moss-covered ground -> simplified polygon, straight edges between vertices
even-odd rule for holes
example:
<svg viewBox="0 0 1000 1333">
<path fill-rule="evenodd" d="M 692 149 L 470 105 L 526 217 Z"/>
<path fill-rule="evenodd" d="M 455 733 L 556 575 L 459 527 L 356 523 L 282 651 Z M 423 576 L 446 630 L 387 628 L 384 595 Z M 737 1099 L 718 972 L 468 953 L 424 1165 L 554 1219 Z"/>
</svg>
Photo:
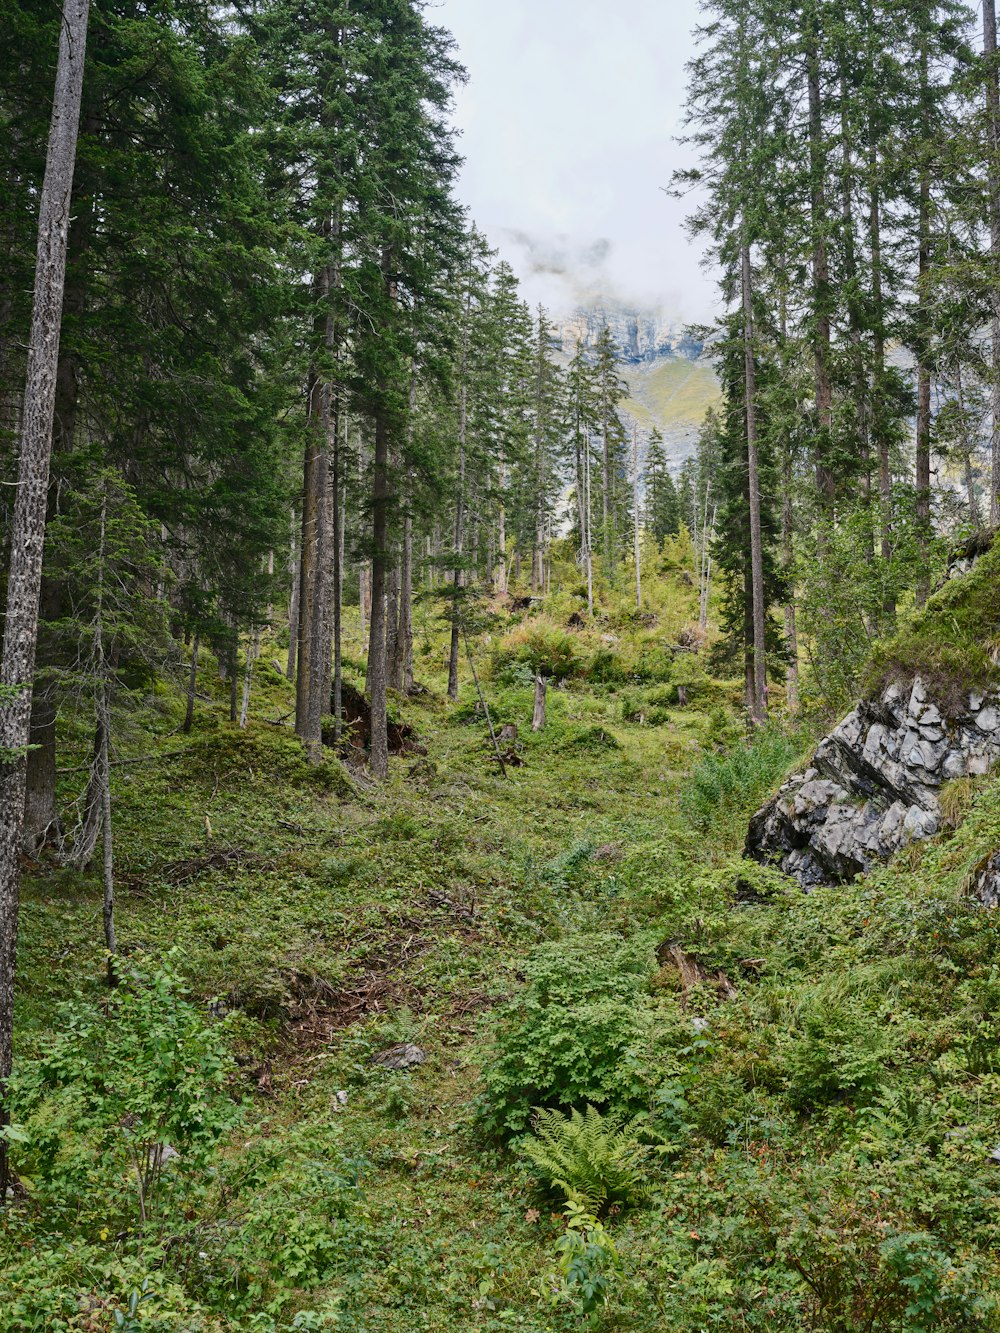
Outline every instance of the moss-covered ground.
<svg viewBox="0 0 1000 1333">
<path fill-rule="evenodd" d="M 1000 844 L 1000 783 L 979 788 L 955 830 L 859 884 L 803 895 L 777 875 L 738 860 L 744 817 L 780 776 L 800 738 L 765 745 L 747 762 L 733 687 L 656 654 L 676 638 L 691 594 L 682 586 L 655 626 L 617 622 L 575 635 L 569 649 L 580 667 L 550 693 L 547 729 L 533 736 L 527 659 L 563 634 L 564 614 L 498 623 L 474 645 L 495 719 L 519 725 L 507 778 L 500 777 L 469 679 L 456 705 L 443 698 L 442 637 L 429 616 L 417 639 L 417 676 L 428 692 L 395 703 L 428 752 L 396 757 L 382 786 L 331 761 L 312 771 L 284 723 L 293 692 L 264 653 L 247 731 L 229 724 L 213 663 L 205 661 L 193 735 L 179 735 L 180 694 L 165 684 L 133 715 L 114 778 L 123 990 L 141 997 L 127 1023 L 104 992 L 98 880 L 47 864 L 28 867 L 21 930 L 18 1042 L 21 1189 L 0 1233 L 0 1329 L 183 1329 L 518 1330 L 885 1329 L 998 1328 L 1000 1146 L 1000 927 L 962 896 L 972 866 Z M 609 1210 L 573 1204 L 518 1148 L 533 1106 L 586 1107 L 628 1119 L 640 1163 L 635 1191 Z M 143 1222 L 127 1146 L 154 1101 L 154 1069 L 175 1070 L 184 1151 L 167 1166 Z M 373 1059 L 398 1042 L 420 1046 L 424 1063 L 393 1071 Z M 96 1038 L 80 1014 L 105 1015 L 120 1036 Z M 165 1010 L 208 1034 L 186 1047 Z M 740 786 L 718 781 L 718 767 L 738 749 Z M 134 1084 L 139 1112 L 110 1113 Z M 682 708 L 670 673 L 682 671 L 690 693 Z M 215 1096 L 189 1094 L 202 1075 Z"/>
</svg>

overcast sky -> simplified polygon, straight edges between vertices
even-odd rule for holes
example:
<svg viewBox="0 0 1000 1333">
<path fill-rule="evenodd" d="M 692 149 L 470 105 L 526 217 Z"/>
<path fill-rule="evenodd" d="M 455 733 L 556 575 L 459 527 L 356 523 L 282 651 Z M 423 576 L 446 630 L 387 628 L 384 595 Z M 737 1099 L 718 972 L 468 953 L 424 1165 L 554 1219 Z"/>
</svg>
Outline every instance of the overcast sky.
<svg viewBox="0 0 1000 1333">
<path fill-rule="evenodd" d="M 611 289 L 614 294 L 686 320 L 708 318 L 716 307 L 712 280 L 699 266 L 699 253 L 683 229 L 685 206 L 662 193 L 676 167 L 689 163 L 688 151 L 674 142 L 682 121 L 686 62 L 695 51 L 692 30 L 699 20 L 698 0 L 521 0 L 431 0 L 431 18 L 454 33 L 471 81 L 456 97 L 456 116 L 466 161 L 458 192 L 475 220 L 523 279 L 527 298 L 558 308 L 573 304 L 575 282 Z M 537 271 L 564 268 L 566 277 Z"/>
</svg>

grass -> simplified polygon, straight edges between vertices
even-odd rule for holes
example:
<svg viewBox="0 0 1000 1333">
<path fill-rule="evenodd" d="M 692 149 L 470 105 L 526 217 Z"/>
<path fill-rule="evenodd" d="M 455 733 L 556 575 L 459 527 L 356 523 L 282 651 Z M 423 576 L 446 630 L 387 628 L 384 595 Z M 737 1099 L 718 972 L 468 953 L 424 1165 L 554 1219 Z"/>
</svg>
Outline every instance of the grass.
<svg viewBox="0 0 1000 1333">
<path fill-rule="evenodd" d="M 966 708 L 969 690 L 984 690 L 1000 682 L 1000 546 L 996 545 L 977 561 L 968 575 L 950 581 L 886 643 L 877 646 L 865 677 L 866 691 L 873 696 L 895 681 L 908 687 L 917 676 L 921 677 L 932 695 L 945 710 L 956 716 Z"/>
<path fill-rule="evenodd" d="M 387 785 L 345 781 L 335 765 L 309 771 L 287 729 L 270 724 L 288 710 L 291 689 L 275 672 L 263 673 L 247 733 L 224 721 L 223 688 L 206 662 L 193 737 L 178 737 L 179 697 L 165 687 L 134 721 L 151 761 L 117 768 L 118 934 L 131 967 L 170 957 L 207 1013 L 224 1010 L 237 1063 L 229 1093 L 244 1104 L 243 1122 L 195 1192 L 142 1241 L 128 1220 L 128 1180 L 85 1188 L 59 1213 L 44 1202 L 48 1165 L 20 1148 L 38 1179 L 0 1229 L 1 1329 L 105 1330 L 148 1277 L 138 1330 L 350 1329 L 362 1333 L 600 1329 L 999 1328 L 995 1167 L 986 1156 L 1000 1139 L 995 1042 L 1000 936 L 994 917 L 962 900 L 970 869 L 1000 843 L 1000 783 L 961 792 L 956 829 L 853 885 L 803 895 L 776 872 L 738 860 L 745 817 L 791 755 L 783 737 L 746 753 L 722 683 L 705 681 L 706 706 L 675 707 L 666 684 L 590 685 L 584 677 L 549 690 L 549 728 L 530 734 L 532 688 L 499 672 L 485 683 L 499 720 L 518 722 L 521 765 L 500 779 L 467 681 L 457 706 L 444 701 L 440 634 L 431 622 L 418 627 L 418 676 L 431 691 L 399 706 L 428 749 L 427 759 L 395 758 Z M 539 968 L 573 967 L 580 984 L 620 947 L 645 949 L 649 969 L 614 1001 L 633 1010 L 609 1086 L 643 1143 L 642 1206 L 607 1220 L 618 1258 L 612 1263 L 579 1222 L 568 1270 L 565 1220 L 516 1144 L 482 1132 L 485 1073 L 517 1065 L 503 1042 Z M 39 865 L 26 879 L 19 960 L 18 1062 L 23 1068 L 49 1049 L 59 1002 L 77 990 L 90 1006 L 104 1003 L 97 879 Z M 535 1063 L 558 1070 L 567 1029 L 586 1057 L 587 1034 L 569 1005 L 537 1026 L 556 1054 Z M 406 1072 L 381 1069 L 371 1056 L 401 1040 L 422 1046 L 427 1059 Z M 616 626 L 614 650 L 631 670 L 656 630 Z M 578 631 L 579 658 L 592 661 L 606 629 Z M 680 623 L 685 591 L 660 592 Z M 583 1288 L 606 1282 L 606 1296 L 589 1310 Z M 586 1009 L 595 1032 L 603 1010 Z"/>
</svg>

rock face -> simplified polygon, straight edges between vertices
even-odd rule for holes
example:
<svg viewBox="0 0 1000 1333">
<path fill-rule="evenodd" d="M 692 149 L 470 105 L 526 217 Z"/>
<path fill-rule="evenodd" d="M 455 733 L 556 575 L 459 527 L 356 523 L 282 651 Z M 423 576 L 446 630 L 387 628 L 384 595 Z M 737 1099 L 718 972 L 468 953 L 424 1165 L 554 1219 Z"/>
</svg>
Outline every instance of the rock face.
<svg viewBox="0 0 1000 1333">
<path fill-rule="evenodd" d="M 945 718 L 918 678 L 909 691 L 891 685 L 878 700 L 863 703 L 821 741 L 807 771 L 793 776 L 751 820 L 745 854 L 759 861 L 774 862 L 805 886 L 846 881 L 916 839 L 930 837 L 939 830 L 941 819 L 939 792 L 943 784 L 957 778 L 986 774 L 1000 759 L 1000 695 L 969 694 L 967 707 L 959 717 Z"/>
<path fill-rule="evenodd" d="M 578 343 L 585 347 L 593 347 L 603 327 L 607 325 L 627 364 L 636 364 L 668 356 L 698 358 L 704 346 L 692 337 L 684 324 L 661 311 L 630 308 L 611 300 L 598 299 L 591 305 L 578 308 L 559 325 L 559 333 L 562 349 L 567 356 L 572 356 Z"/>
</svg>

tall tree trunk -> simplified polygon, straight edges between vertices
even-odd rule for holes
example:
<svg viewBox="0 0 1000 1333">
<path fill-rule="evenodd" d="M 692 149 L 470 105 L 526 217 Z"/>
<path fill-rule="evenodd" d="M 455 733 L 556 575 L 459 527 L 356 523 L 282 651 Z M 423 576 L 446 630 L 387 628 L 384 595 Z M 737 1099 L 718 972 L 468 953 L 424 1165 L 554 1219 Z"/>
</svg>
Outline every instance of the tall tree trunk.
<svg viewBox="0 0 1000 1333">
<path fill-rule="evenodd" d="M 928 286 L 931 258 L 930 217 L 931 199 L 929 149 L 930 125 L 926 120 L 922 128 L 925 142 L 921 146 L 918 222 L 917 333 L 917 402 L 915 444 L 916 527 L 922 566 L 919 572 L 915 592 L 916 605 L 920 607 L 926 603 L 930 591 L 931 517 L 930 465 L 931 459 L 931 314 L 928 308 L 930 297 Z M 925 44 L 920 52 L 919 71 L 921 101 L 925 107 L 928 95 L 928 54 Z"/>
<path fill-rule="evenodd" d="M 239 726 L 241 730 L 246 728 L 248 719 L 254 668 L 259 651 L 260 643 L 260 628 L 256 625 L 246 658 L 242 694 L 239 717 Z"/>
<path fill-rule="evenodd" d="M 402 688 L 405 693 L 412 693 L 414 686 L 413 648 L 413 602 L 412 587 L 413 549 L 412 516 L 408 509 L 404 519 L 403 546 L 401 571 L 399 625 L 397 640 L 397 649 L 402 663 Z"/>
<path fill-rule="evenodd" d="M 891 442 L 887 416 L 885 333 L 886 322 L 883 283 L 882 248 L 882 204 L 874 126 L 869 122 L 869 234 L 871 277 L 873 338 L 872 345 L 872 432 L 875 437 L 880 517 L 880 553 L 883 565 L 887 567 L 893 556 Z M 895 616 L 895 598 L 887 578 L 882 608 L 887 628 Z"/>
<path fill-rule="evenodd" d="M 451 613 L 451 626 L 447 696 L 457 701 L 459 678 L 458 669 L 460 645 L 460 601 L 463 578 L 462 564 L 464 553 L 465 529 L 466 446 L 468 420 L 467 386 L 466 381 L 468 357 L 468 325 L 471 300 L 467 299 L 463 328 L 460 372 L 458 436 L 458 476 L 455 503 L 454 547 L 456 562 L 452 575 L 453 587 Z"/>
<path fill-rule="evenodd" d="M 638 427 L 633 423 L 632 456 L 633 479 L 634 541 L 634 551 L 636 606 L 639 611 L 642 606 L 641 567 L 640 493 L 640 476 L 638 446 Z"/>
<path fill-rule="evenodd" d="M 506 472 L 505 459 L 501 453 L 498 472 L 499 496 L 497 542 L 495 586 L 496 592 L 501 595 L 506 594 L 508 585 L 507 572 L 507 541 L 505 500 Z"/>
<path fill-rule="evenodd" d="M 190 734 L 192 728 L 194 711 L 199 650 L 200 634 L 196 630 L 193 640 L 187 690 L 185 717 L 182 728 L 183 734 Z"/>
<path fill-rule="evenodd" d="M 400 692 L 402 688 L 402 660 L 400 655 L 399 634 L 401 571 L 400 563 L 398 557 L 387 579 L 386 640 L 386 674 L 388 687 Z"/>
<path fill-rule="evenodd" d="M 761 503 L 758 460 L 755 357 L 753 342 L 752 275 L 749 245 L 745 240 L 741 250 L 745 397 L 751 560 L 753 670 L 752 719 L 759 725 L 766 721 L 767 707 L 765 626 L 765 605 L 761 520 Z"/>
<path fill-rule="evenodd" d="M 818 38 L 813 18 L 807 40 L 806 61 L 808 92 L 808 121 L 811 197 L 813 312 L 815 327 L 813 339 L 814 382 L 817 436 L 815 465 L 817 492 L 823 515 L 821 526 L 832 519 L 836 480 L 830 465 L 830 439 L 832 431 L 832 413 L 830 281 L 826 236 L 827 216 L 825 169 L 826 154 L 823 139 L 823 116 Z"/>
<path fill-rule="evenodd" d="M 786 681 L 786 700 L 789 711 L 797 712 L 799 703 L 799 663 L 794 582 L 794 522 L 792 488 L 792 453 L 786 442 L 782 464 L 782 563 L 788 594 L 784 609 L 784 626 L 788 663 Z"/>
<path fill-rule="evenodd" d="M 334 740 L 340 741 L 343 719 L 342 690 L 342 649 L 344 541 L 344 519 L 341 475 L 342 471 L 342 407 L 338 391 L 338 398 L 335 409 L 332 463 L 333 577 L 333 667 L 332 710 L 334 721 Z"/>
<path fill-rule="evenodd" d="M 71 200 L 90 0 L 65 0 L 44 179 L 41 192 L 34 297 L 23 410 L 18 479 L 11 538 L 3 648 L 0 663 L 0 809 L 5 813 L 0 823 L 0 1130 L 9 1122 L 6 1089 L 11 1071 L 16 947 L 20 884 L 20 848 L 25 806 L 25 748 L 29 741 L 32 678 L 34 672 L 57 369 Z M 5 1205 L 9 1176 L 6 1140 L 0 1135 L 0 1208 Z"/>
<path fill-rule="evenodd" d="M 296 665 L 298 641 L 300 582 L 301 566 L 296 547 L 295 512 L 293 507 L 290 516 L 291 531 L 290 540 L 289 571 L 292 579 L 290 593 L 288 618 L 289 646 L 286 673 L 286 678 L 290 681 L 296 680 Z"/>
<path fill-rule="evenodd" d="M 990 522 L 995 527 L 1000 525 L 1000 71 L 997 58 L 997 29 L 995 0 L 983 0 L 984 39 L 983 48 L 986 67 L 986 95 L 989 142 L 989 159 L 988 166 L 991 274 L 992 408 Z"/>
<path fill-rule="evenodd" d="M 379 411 L 375 426 L 373 500 L 373 546 L 371 568 L 371 607 L 367 680 L 370 697 L 371 728 L 370 749 L 370 763 L 373 773 L 380 778 L 388 777 L 386 624 L 386 557 L 388 541 L 388 512 L 390 496 L 388 477 L 388 424 L 383 410 Z"/>
</svg>

